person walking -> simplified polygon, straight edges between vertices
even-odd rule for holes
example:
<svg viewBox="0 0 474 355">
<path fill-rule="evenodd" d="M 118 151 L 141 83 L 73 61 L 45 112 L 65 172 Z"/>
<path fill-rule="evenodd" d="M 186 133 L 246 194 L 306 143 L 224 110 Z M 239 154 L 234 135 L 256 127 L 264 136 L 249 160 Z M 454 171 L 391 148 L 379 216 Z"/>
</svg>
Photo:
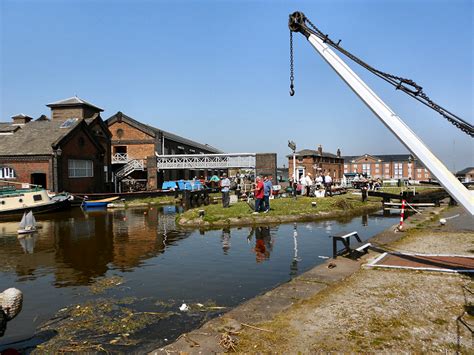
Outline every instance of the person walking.
<svg viewBox="0 0 474 355">
<path fill-rule="evenodd" d="M 222 200 L 223 208 L 228 208 L 229 206 L 230 198 L 229 193 L 230 195 L 230 186 L 231 184 L 229 179 L 228 178 L 226 173 L 223 173 L 221 182 L 221 186 Z"/>
<path fill-rule="evenodd" d="M 258 176 L 256 179 L 256 187 L 254 191 L 255 199 L 255 209 L 254 214 L 258 214 L 263 208 L 262 204 L 264 196 L 264 185 L 262 181 L 261 177 Z"/>
<path fill-rule="evenodd" d="M 265 213 L 269 212 L 270 208 L 270 201 L 269 201 L 272 191 L 272 187 L 273 187 L 271 179 L 267 176 L 265 176 L 264 179 L 264 213 Z"/>
</svg>

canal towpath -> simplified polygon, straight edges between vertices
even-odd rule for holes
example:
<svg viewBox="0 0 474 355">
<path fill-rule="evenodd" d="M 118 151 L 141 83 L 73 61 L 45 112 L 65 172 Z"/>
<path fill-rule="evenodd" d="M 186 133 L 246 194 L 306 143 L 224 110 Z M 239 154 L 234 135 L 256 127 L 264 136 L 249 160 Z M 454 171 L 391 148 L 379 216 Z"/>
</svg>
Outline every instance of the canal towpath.
<svg viewBox="0 0 474 355">
<path fill-rule="evenodd" d="M 195 331 L 182 335 L 175 343 L 151 352 L 155 354 L 175 352 L 200 353 L 222 352 L 235 349 L 240 352 L 266 352 L 356 351 L 453 351 L 468 352 L 473 351 L 472 334 L 459 319 L 472 324 L 474 320 L 465 310 L 471 309 L 473 303 L 472 292 L 474 285 L 471 278 L 464 275 L 400 270 L 387 270 L 369 269 L 364 266 L 380 254 L 372 252 L 358 260 L 339 258 L 315 267 L 309 271 L 274 289 L 252 299 L 218 318 L 211 320 Z M 473 227 L 472 218 L 460 207 L 446 209 L 435 208 L 408 219 L 405 233 L 396 232 L 394 226 L 374 237 L 371 242 L 383 248 L 413 251 L 424 253 L 471 255 L 474 251 L 472 244 Z M 457 216 L 444 226 L 440 226 L 439 218 Z"/>
</svg>

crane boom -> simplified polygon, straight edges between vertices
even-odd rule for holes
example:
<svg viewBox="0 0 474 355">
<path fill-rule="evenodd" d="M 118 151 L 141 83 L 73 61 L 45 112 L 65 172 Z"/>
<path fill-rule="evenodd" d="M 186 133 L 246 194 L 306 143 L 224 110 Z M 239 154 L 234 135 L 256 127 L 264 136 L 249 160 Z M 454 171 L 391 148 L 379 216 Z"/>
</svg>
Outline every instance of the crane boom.
<svg viewBox="0 0 474 355">
<path fill-rule="evenodd" d="M 315 35 L 305 24 L 305 15 L 300 12 L 296 12 L 290 15 L 289 27 L 291 31 L 302 33 L 321 56 L 349 86 L 356 94 L 369 108 L 399 140 L 408 150 L 416 156 L 458 203 L 462 205 L 471 215 L 474 215 L 474 191 L 469 191 L 444 165 L 428 148 L 418 136 L 403 122 L 399 116 L 374 93 L 360 77 L 356 75 L 344 61 L 326 44 L 324 40 Z"/>
</svg>

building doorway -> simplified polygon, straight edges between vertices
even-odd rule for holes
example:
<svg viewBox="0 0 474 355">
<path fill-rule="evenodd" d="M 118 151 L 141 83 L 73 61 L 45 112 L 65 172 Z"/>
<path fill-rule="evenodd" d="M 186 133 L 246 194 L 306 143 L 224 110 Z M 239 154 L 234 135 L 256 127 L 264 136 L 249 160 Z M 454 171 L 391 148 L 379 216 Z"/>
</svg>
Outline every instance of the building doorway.
<svg viewBox="0 0 474 355">
<path fill-rule="evenodd" d="M 46 183 L 47 185 L 47 181 L 46 174 L 44 173 L 32 173 L 31 176 L 31 184 L 38 185 L 46 189 L 47 188 Z"/>
</svg>

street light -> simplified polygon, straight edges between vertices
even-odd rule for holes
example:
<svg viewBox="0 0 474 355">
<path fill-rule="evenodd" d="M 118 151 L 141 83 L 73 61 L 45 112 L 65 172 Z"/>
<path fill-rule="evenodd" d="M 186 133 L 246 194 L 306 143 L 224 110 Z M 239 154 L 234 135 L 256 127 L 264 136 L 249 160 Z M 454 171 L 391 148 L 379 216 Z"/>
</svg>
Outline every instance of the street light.
<svg viewBox="0 0 474 355">
<path fill-rule="evenodd" d="M 293 177 L 295 180 L 296 176 L 296 160 L 295 156 L 296 152 L 296 145 L 294 141 L 290 141 L 289 139 L 288 143 L 288 147 L 293 150 Z"/>
</svg>

